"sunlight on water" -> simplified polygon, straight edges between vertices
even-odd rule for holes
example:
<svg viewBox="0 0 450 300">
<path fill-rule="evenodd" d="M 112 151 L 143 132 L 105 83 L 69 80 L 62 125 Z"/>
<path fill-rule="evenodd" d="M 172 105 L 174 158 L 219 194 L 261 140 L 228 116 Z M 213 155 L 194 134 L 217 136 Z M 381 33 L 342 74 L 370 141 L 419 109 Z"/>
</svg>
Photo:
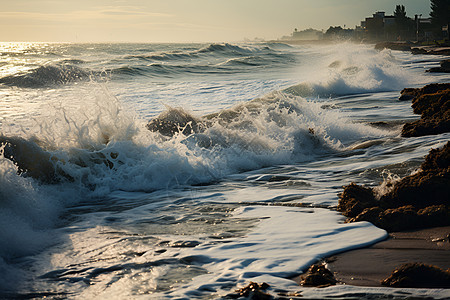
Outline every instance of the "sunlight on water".
<svg viewBox="0 0 450 300">
<path fill-rule="evenodd" d="M 382 181 L 385 174 L 404 176 L 415 170 L 430 147 L 440 146 L 449 138 L 448 134 L 407 139 L 399 137 L 402 122 L 416 118 L 409 103 L 397 101 L 398 91 L 407 86 L 417 86 L 436 80 L 448 80 L 449 76 L 425 76 L 422 69 L 409 67 L 415 57 L 391 51 L 374 51 L 370 45 L 294 46 L 279 44 L 90 44 L 0 43 L 0 240 L 9 242 L 0 244 L 0 298 L 23 298 L 44 297 L 86 299 L 157 297 L 164 298 L 202 298 L 223 296 L 249 281 L 265 281 L 282 290 L 290 291 L 299 289 L 289 278 L 300 273 L 316 260 L 333 253 L 370 244 L 385 237 L 386 233 L 368 223 L 343 224 L 343 217 L 333 210 L 342 186 L 352 181 L 372 185 Z M 376 127 L 370 122 L 383 122 L 384 127 Z"/>
</svg>

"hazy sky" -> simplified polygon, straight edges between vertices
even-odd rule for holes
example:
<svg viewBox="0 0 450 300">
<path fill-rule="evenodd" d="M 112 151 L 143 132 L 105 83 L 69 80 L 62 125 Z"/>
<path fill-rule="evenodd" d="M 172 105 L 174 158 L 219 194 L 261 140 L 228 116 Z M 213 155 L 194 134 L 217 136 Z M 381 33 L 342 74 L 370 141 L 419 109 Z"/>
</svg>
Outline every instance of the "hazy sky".
<svg viewBox="0 0 450 300">
<path fill-rule="evenodd" d="M 85 42 L 100 41 L 161 42 L 190 42 L 207 41 L 216 42 L 235 41 L 258 37 L 268 39 L 276 39 L 289 34 L 296 28 L 300 30 L 308 28 L 326 29 L 331 25 L 353 27 L 366 17 L 379 10 L 392 14 L 397 4 L 405 5 L 408 16 L 419 14 L 428 17 L 430 10 L 430 2 L 426 0 L 251 0 L 0 0 L 0 41 L 60 41 Z"/>
</svg>

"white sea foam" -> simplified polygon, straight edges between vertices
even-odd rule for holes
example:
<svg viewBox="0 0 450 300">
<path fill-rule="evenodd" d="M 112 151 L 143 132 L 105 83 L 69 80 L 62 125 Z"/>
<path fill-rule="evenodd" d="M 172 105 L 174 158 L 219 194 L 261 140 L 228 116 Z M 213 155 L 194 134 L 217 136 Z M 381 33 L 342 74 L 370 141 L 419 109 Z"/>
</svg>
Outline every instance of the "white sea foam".
<svg viewBox="0 0 450 300">
<path fill-rule="evenodd" d="M 81 62 L 79 67 L 99 71 L 106 69 L 118 70 L 125 66 L 138 71 L 111 77 L 106 85 L 88 82 L 35 90 L 4 87 L 0 95 L 2 136 L 20 136 L 29 141 L 37 139 L 40 147 L 50 155 L 59 175 L 51 185 L 26 173 L 18 174 L 19 168 L 1 154 L 0 162 L 0 239 L 9 242 L 0 244 L 0 288 L 26 293 L 52 290 L 80 298 L 147 297 L 152 293 L 162 297 L 199 297 L 225 294 L 249 280 L 266 281 L 277 287 L 296 288 L 284 276 L 297 274 L 318 258 L 340 251 L 369 244 L 385 236 L 384 232 L 367 223 L 345 224 L 337 213 L 326 209 L 246 206 L 250 203 L 258 204 L 307 202 L 316 205 L 335 206 L 341 186 L 351 181 L 372 183 L 385 165 L 420 161 L 430 147 L 448 141 L 448 134 L 406 140 L 397 136 L 399 132 L 377 129 L 363 123 L 370 114 L 374 120 L 385 121 L 412 118 L 409 106 L 402 104 L 402 109 L 393 109 L 397 104 L 394 93 L 408 85 L 427 82 L 417 69 L 401 67 L 409 58 L 387 51 L 377 52 L 364 45 L 330 47 L 242 46 L 224 45 L 114 45 L 112 50 L 106 45 L 75 46 L 55 45 L 52 51 L 67 51 L 66 55 Z M 199 133 L 164 136 L 146 129 L 145 124 L 164 109 L 163 103 L 181 108 L 208 125 Z M 231 63 L 256 54 L 264 56 L 260 66 L 240 67 Z M 163 73 L 147 66 L 155 53 L 162 59 L 172 60 Z M 330 293 L 347 293 L 346 287 L 334 288 Z M 294 81 L 301 84 L 286 90 Z M 234 217 L 228 214 L 237 208 Z M 205 117 L 210 112 L 218 115 Z"/>
<path fill-rule="evenodd" d="M 403 89 L 406 86 L 428 83 L 431 79 L 421 72 L 411 72 L 402 67 L 400 60 L 393 55 L 391 51 L 386 49 L 382 51 L 374 50 L 372 46 L 366 45 L 357 46 L 352 43 L 335 45 L 334 47 L 326 46 L 322 47 L 322 53 L 304 64 L 299 75 L 302 80 L 301 84 L 288 88 L 289 92 L 302 96 L 313 97 L 325 97 L 379 92 L 396 91 Z"/>
<path fill-rule="evenodd" d="M 175 257 L 188 262 L 194 267 L 201 267 L 205 274 L 194 277 L 191 281 L 177 284 L 177 289 L 164 292 L 154 292 L 151 296 L 165 298 L 187 298 L 198 297 L 207 292 L 215 296 L 224 295 L 230 292 L 230 287 L 243 285 L 249 281 L 261 280 L 275 286 L 281 281 L 287 281 L 284 278 L 298 274 L 319 259 L 346 250 L 366 246 L 383 239 L 387 236 L 386 232 L 366 222 L 362 222 L 350 224 L 342 224 L 343 217 L 337 213 L 323 209 L 315 209 L 276 207 L 242 207 L 234 212 L 234 218 L 245 219 L 258 219 L 260 223 L 245 236 L 240 238 L 225 239 L 220 242 L 211 241 L 192 248 L 170 249 L 166 252 L 158 256 L 158 259 L 167 259 Z M 80 297 L 105 299 L 111 297 L 120 289 L 123 297 L 131 297 L 130 291 L 142 289 L 145 294 L 157 289 L 147 286 L 142 286 L 143 281 L 134 281 L 136 274 L 134 270 L 128 275 L 123 277 L 119 282 L 108 285 L 100 284 L 104 288 L 86 290 Z M 165 272 L 158 268 L 154 272 L 150 270 L 141 272 L 144 278 L 152 279 L 156 286 Z M 144 264 L 150 257 L 143 256 L 133 261 L 137 263 Z M 191 236 L 192 237 L 201 238 L 201 236 Z"/>
</svg>

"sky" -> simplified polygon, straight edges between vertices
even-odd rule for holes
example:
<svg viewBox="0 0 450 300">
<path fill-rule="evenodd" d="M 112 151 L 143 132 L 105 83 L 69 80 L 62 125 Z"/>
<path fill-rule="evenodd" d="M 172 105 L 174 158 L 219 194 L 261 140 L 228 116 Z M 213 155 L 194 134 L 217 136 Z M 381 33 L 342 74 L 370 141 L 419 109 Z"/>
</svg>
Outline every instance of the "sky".
<svg viewBox="0 0 450 300">
<path fill-rule="evenodd" d="M 22 42 L 232 42 L 247 39 L 262 38 L 267 40 L 276 39 L 289 34 L 296 28 L 300 30 L 311 28 L 325 30 L 331 26 L 344 26 L 353 28 L 376 11 L 383 11 L 392 15 L 396 5 L 404 5 L 408 16 L 412 17 L 416 14 L 422 14 L 424 18 L 429 16 L 430 4 L 428 0 L 252 0 L 0 0 L 0 41 L 7 42 L 17 41 Z"/>
</svg>

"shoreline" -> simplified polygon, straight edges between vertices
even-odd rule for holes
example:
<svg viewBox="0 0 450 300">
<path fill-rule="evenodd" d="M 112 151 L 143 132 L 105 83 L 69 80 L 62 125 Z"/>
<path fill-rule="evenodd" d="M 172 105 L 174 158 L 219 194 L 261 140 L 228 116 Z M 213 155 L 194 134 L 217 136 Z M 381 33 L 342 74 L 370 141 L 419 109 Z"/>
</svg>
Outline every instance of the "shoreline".
<svg viewBox="0 0 450 300">
<path fill-rule="evenodd" d="M 450 269 L 450 243 L 447 236 L 450 235 L 450 226 L 445 226 L 401 232 L 396 232 L 390 233 L 388 239 L 377 243 L 369 247 L 357 249 L 345 252 L 329 257 L 324 260 L 329 270 L 334 273 L 336 280 L 341 284 L 372 287 L 382 287 L 381 281 L 389 276 L 394 269 L 404 263 L 417 262 L 434 265 L 444 270 Z"/>
<path fill-rule="evenodd" d="M 390 191 L 376 199 L 373 188 L 351 184 L 345 186 L 339 201 L 338 210 L 348 218 L 346 222 L 367 221 L 390 232 L 388 239 L 374 244 L 368 247 L 347 251 L 324 258 L 322 264 L 334 277 L 327 286 L 336 284 L 365 287 L 412 287 L 433 288 L 430 278 L 419 270 L 425 269 L 440 272 L 439 279 L 445 280 L 440 287 L 449 289 L 450 285 L 447 281 L 450 275 L 450 224 L 448 220 L 449 206 L 448 190 L 449 154 L 449 141 L 443 148 L 431 150 L 422 163 L 418 172 L 405 177 L 396 182 L 390 182 Z M 414 113 L 421 114 L 421 119 L 412 123 L 405 123 L 402 130 L 402 136 L 407 138 L 425 135 L 432 135 L 448 132 L 448 95 L 450 91 L 447 84 L 431 84 L 418 89 L 403 89 L 401 100 L 411 100 Z M 300 285 L 307 283 L 306 278 L 326 276 L 313 271 L 317 263 L 306 272 L 292 279 Z M 407 286 L 397 281 L 393 286 L 391 280 L 406 280 Z M 423 105 L 428 112 L 424 114 L 421 110 Z M 321 287 L 319 278 L 314 285 Z"/>
</svg>

